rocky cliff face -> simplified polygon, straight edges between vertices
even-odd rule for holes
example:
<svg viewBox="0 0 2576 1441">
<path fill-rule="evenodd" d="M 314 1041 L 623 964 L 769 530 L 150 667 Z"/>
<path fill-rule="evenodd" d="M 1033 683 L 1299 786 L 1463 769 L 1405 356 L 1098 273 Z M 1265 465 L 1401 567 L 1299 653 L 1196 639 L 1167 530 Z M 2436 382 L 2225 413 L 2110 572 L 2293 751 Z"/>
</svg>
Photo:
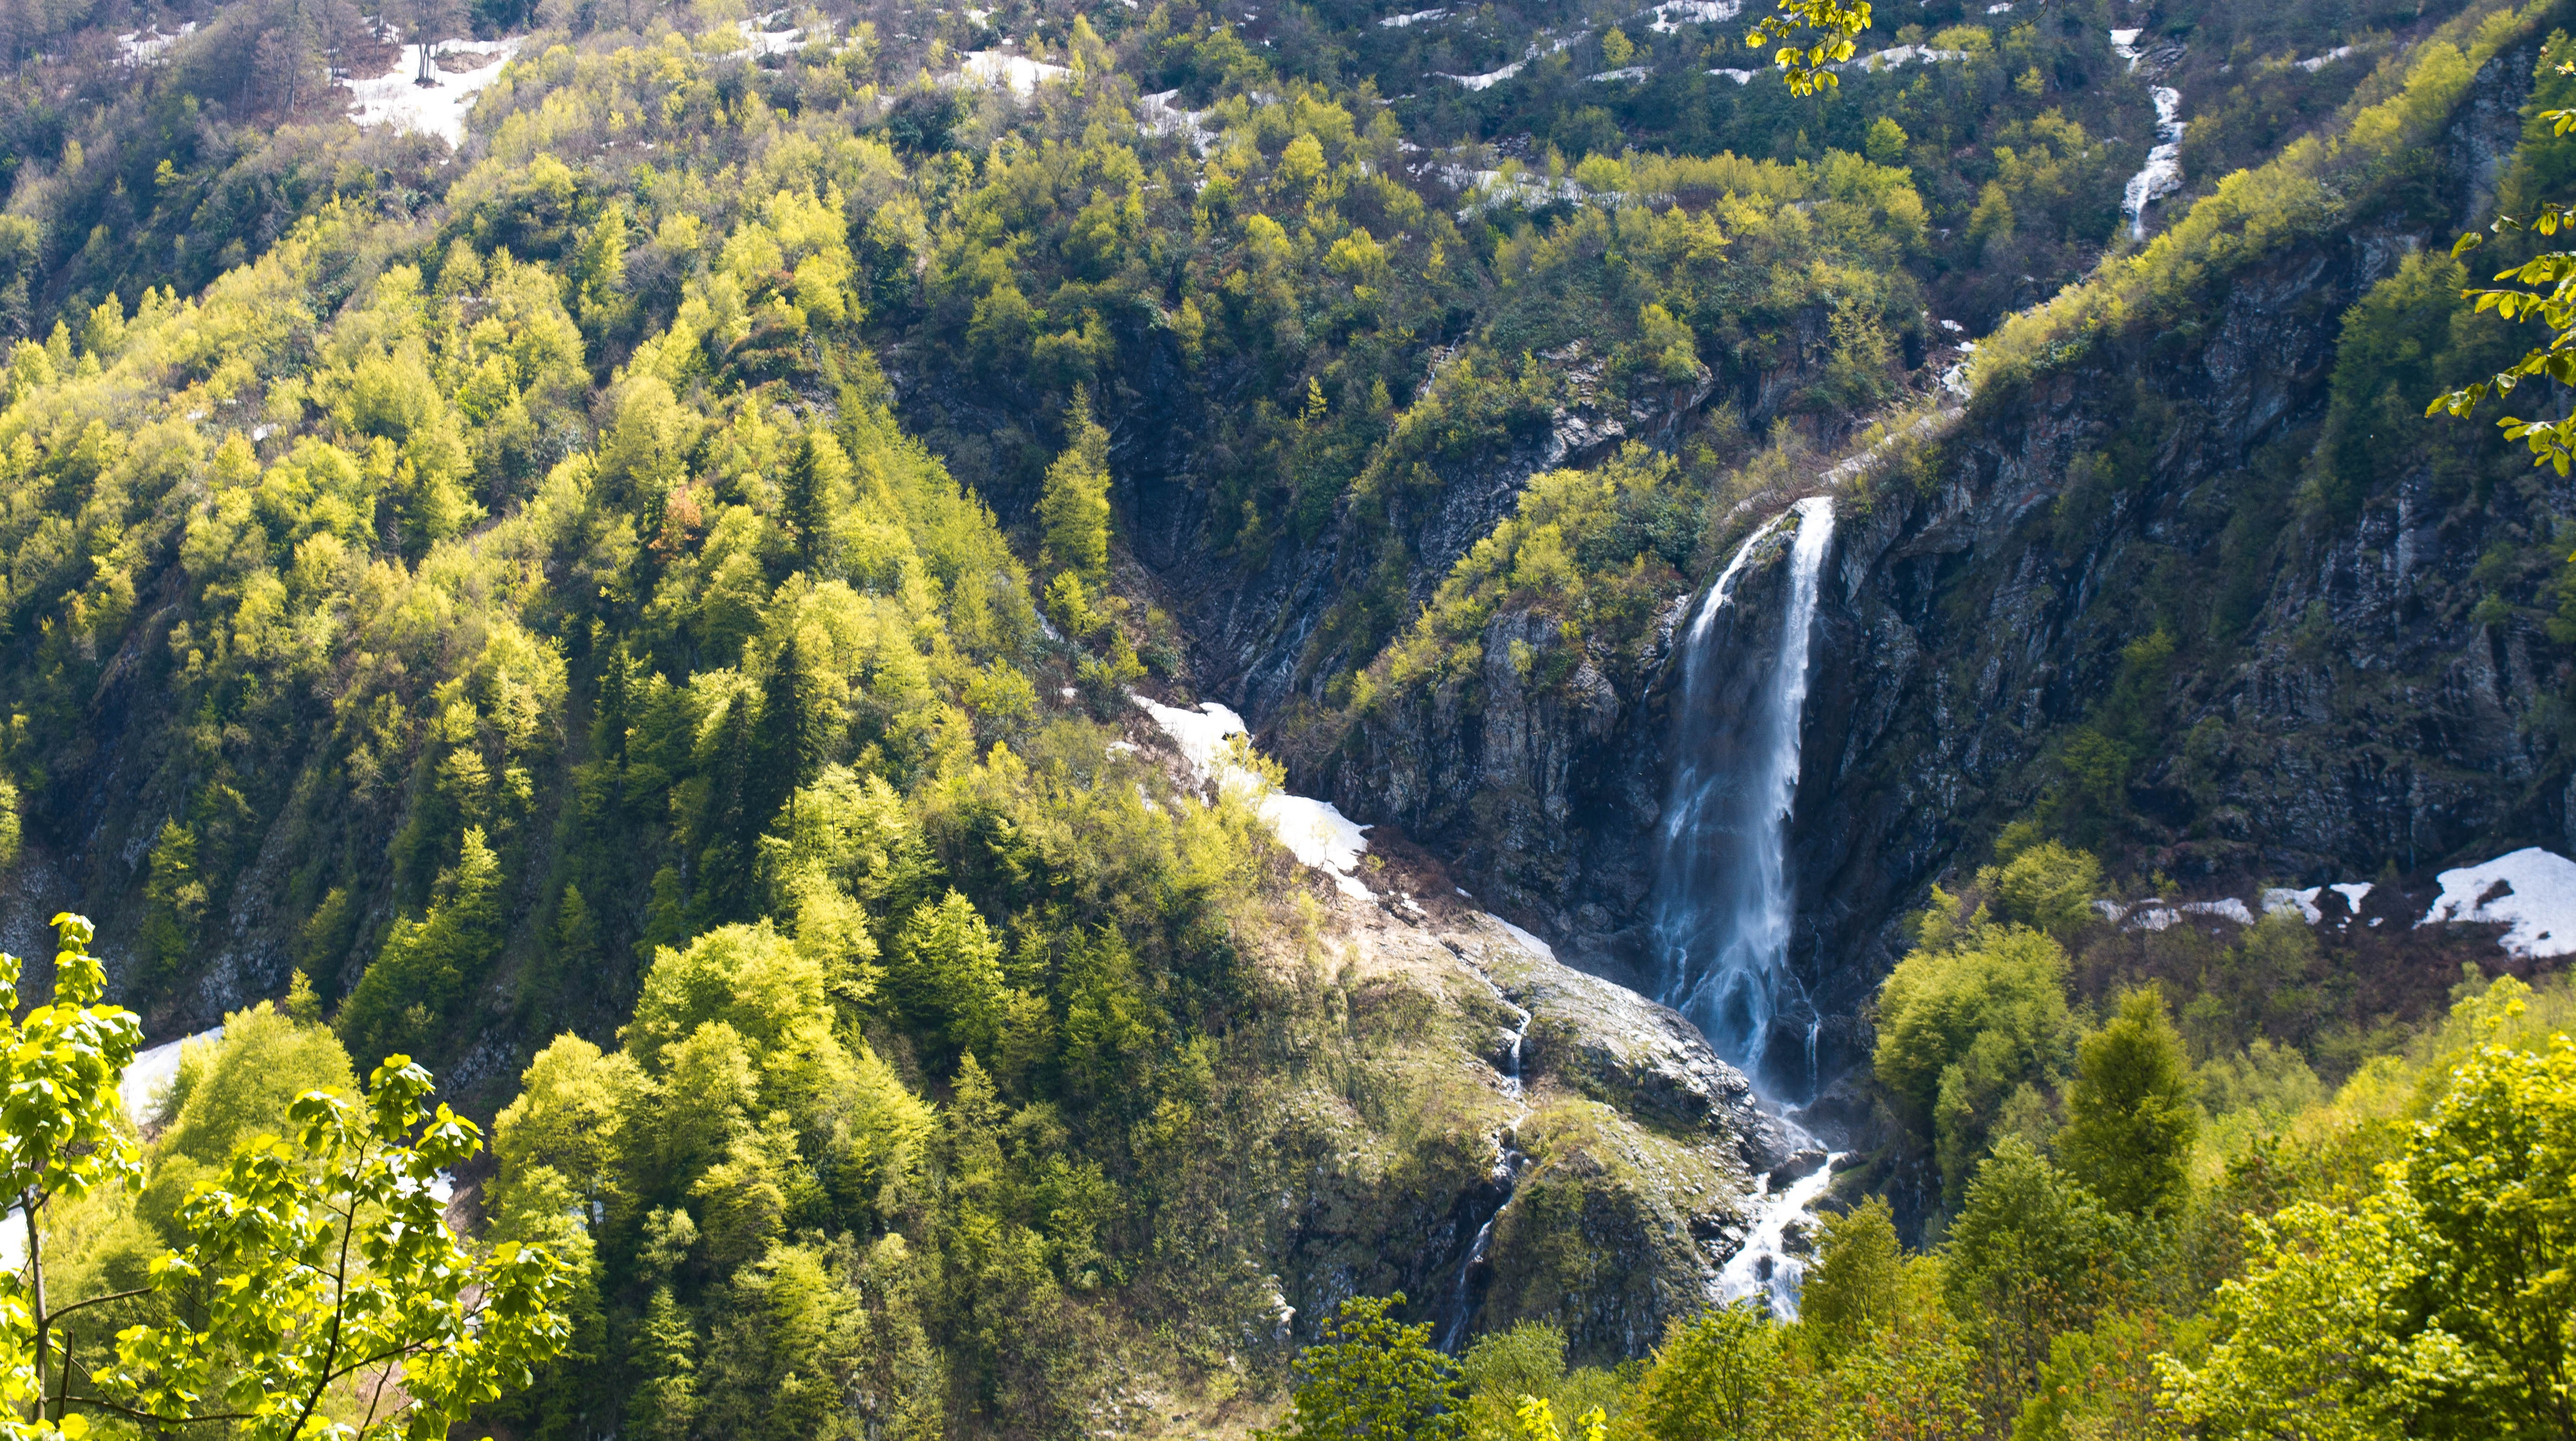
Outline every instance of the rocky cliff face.
<svg viewBox="0 0 2576 1441">
<path fill-rule="evenodd" d="M 1826 1068 L 1865 1053 L 1859 1009 L 1901 943 L 1892 925 L 1929 881 L 2045 797 L 2114 814 L 2138 864 L 2185 880 L 2343 881 L 2422 870 L 2471 850 L 2575 843 L 2576 801 L 2556 738 L 2567 656 L 2495 557 L 2537 544 L 2576 501 L 2576 487 L 2544 470 L 2467 488 L 2429 453 L 2342 513 L 2300 501 L 2302 471 L 2324 417 L 2344 312 L 2407 257 L 2480 220 L 2515 142 L 2534 57 L 2525 51 L 2492 61 L 2452 125 L 2431 185 L 2391 186 L 2350 225 L 2211 276 L 2195 321 L 2099 338 L 2082 357 L 1939 420 L 1910 473 L 1846 486 L 1817 629 L 1791 849 L 1799 900 L 1792 961 L 1827 1015 Z M 1696 594 L 1677 596 L 1644 643 L 1649 681 L 1625 695 L 1579 665 L 1575 683 L 1533 695 L 1505 660 L 1506 640 L 1551 643 L 1525 616 L 1496 616 L 1488 636 L 1480 707 L 1446 694 L 1360 725 L 1338 758 L 1329 793 L 1352 815 L 1387 820 L 1454 861 L 1461 878 L 1595 971 L 1631 977 L 1651 962 L 1644 921 L 1673 727 L 1672 633 Z M 1776 644 L 1786 568 L 1774 554 L 1751 560 L 1717 642 L 1748 675 Z M 2121 749 L 2107 783 L 2099 753 L 2067 754 L 2081 727 Z"/>
<path fill-rule="evenodd" d="M 1273 1141 L 1284 1183 L 1273 1244 L 1283 1301 L 1308 1325 L 1350 1295 L 1404 1291 L 1412 1311 L 1453 1342 L 1530 1318 L 1562 1326 L 1578 1356 L 1604 1363 L 1644 1353 L 1674 1318 L 1694 1314 L 1715 1297 L 1719 1274 L 1744 1234 L 1754 1178 L 1792 1160 L 1794 1138 L 1684 1019 L 1628 990 L 1558 963 L 1545 946 L 1455 897 L 1438 866 L 1399 856 L 1373 873 L 1377 902 L 1334 897 L 1320 939 L 1337 958 L 1325 986 L 1338 1035 L 1316 1048 L 1351 1070 L 1315 1065 L 1279 1097 Z"/>
</svg>

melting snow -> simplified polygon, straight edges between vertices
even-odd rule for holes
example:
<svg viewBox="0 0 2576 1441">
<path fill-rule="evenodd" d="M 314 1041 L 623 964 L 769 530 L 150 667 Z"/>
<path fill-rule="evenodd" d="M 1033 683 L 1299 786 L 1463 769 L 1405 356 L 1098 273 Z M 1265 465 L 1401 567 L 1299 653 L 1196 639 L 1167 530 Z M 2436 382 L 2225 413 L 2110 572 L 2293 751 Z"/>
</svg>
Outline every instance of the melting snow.
<svg viewBox="0 0 2576 1441">
<path fill-rule="evenodd" d="M 1552 948 L 1546 942 L 1529 932 L 1498 916 L 1485 912 L 1487 918 L 1506 932 L 1518 943 L 1533 954 L 1552 963 L 1556 961 Z M 1467 893 L 1460 891 L 1462 896 Z"/>
<path fill-rule="evenodd" d="M 432 63 L 433 85 L 417 86 L 417 52 L 408 46 L 391 74 L 349 83 L 353 98 L 350 117 L 361 126 L 390 126 L 399 131 L 440 136 L 455 148 L 464 142 L 466 118 L 480 92 L 496 81 L 525 37 L 512 37 L 494 41 L 458 41 L 439 47 L 440 53 L 497 57 L 479 68 L 459 74 L 447 73 Z"/>
<path fill-rule="evenodd" d="M 2335 884 L 2327 888 L 2342 896 L 2345 900 L 2349 909 L 2355 914 L 2359 914 L 2364 899 L 2375 888 L 2372 882 Z"/>
<path fill-rule="evenodd" d="M 2446 870 L 2437 877 L 2443 890 L 2417 926 L 2454 922 L 2502 923 L 2511 927 L 2498 941 L 2503 950 L 2518 957 L 2536 959 L 2576 953 L 2576 861 L 2537 847 L 2519 850 L 2477 866 Z"/>
<path fill-rule="evenodd" d="M 1742 85 L 1750 83 L 1760 72 L 1752 70 L 1728 68 L 1710 69 L 1708 74 L 1733 80 L 1737 84 Z"/>
<path fill-rule="evenodd" d="M 1450 12 L 1444 7 L 1384 17 L 1376 21 L 1380 27 L 1400 29 L 1446 17 Z"/>
<path fill-rule="evenodd" d="M 1205 702 L 1195 711 L 1166 706 L 1140 696 L 1135 701 L 1173 739 L 1200 780 L 1226 788 L 1259 787 L 1258 813 L 1299 862 L 1331 873 L 1338 888 L 1355 899 L 1369 899 L 1372 893 L 1352 875 L 1366 846 L 1365 827 L 1353 822 L 1331 804 L 1270 789 L 1254 774 L 1227 761 L 1231 738 L 1248 732 L 1240 715 L 1219 703 Z"/>
<path fill-rule="evenodd" d="M 2151 899 L 2141 903 L 2129 912 L 2127 929 L 2160 932 L 2180 922 L 2181 913 L 2158 899 Z"/>
<path fill-rule="evenodd" d="M 2335 48 L 2321 55 L 2296 61 L 2297 68 L 2313 74 L 2327 65 L 2350 56 L 2355 48 L 2350 45 L 2343 45 Z"/>
<path fill-rule="evenodd" d="M 2188 902 L 2179 907 L 2185 913 L 2215 916 L 2249 926 L 2255 923 L 2255 917 L 2243 901 L 2232 896 L 2215 901 Z"/>
<path fill-rule="evenodd" d="M 1040 84 L 1067 77 L 1071 73 L 1067 67 L 1035 61 L 1022 56 L 996 51 L 974 51 L 965 55 L 961 73 L 982 84 L 1005 86 L 1022 99 L 1030 96 Z"/>
<path fill-rule="evenodd" d="M 1201 124 L 1200 118 L 1205 112 L 1190 111 L 1175 104 L 1180 92 L 1176 89 L 1138 97 L 1139 132 L 1155 135 L 1179 133 L 1188 140 L 1194 154 L 1205 154 L 1218 135 Z"/>
<path fill-rule="evenodd" d="M 129 1116 L 139 1128 L 153 1111 L 159 1093 L 165 1090 L 175 1078 L 184 1046 L 192 1042 L 220 1038 L 223 1028 L 219 1025 L 210 1030 L 164 1043 L 139 1052 L 119 1081 L 120 1098 Z"/>
<path fill-rule="evenodd" d="M 2313 925 L 2322 921 L 2322 912 L 2316 903 L 2323 887 L 2311 887 L 2303 889 L 2273 888 L 2264 890 L 2259 899 L 2265 914 L 2294 913 L 2301 915 L 2307 924 Z"/>
<path fill-rule="evenodd" d="M 1952 49 L 1936 49 L 1929 46 L 1908 44 L 1894 47 L 1827 67 L 1837 72 L 1855 69 L 1871 71 L 1896 68 L 1911 62 L 1932 63 L 1947 60 L 1963 60 L 1967 58 L 1967 51 Z"/>
<path fill-rule="evenodd" d="M 154 27 L 120 36 L 117 43 L 130 63 L 139 64 L 154 59 L 165 52 L 180 40 L 198 29 L 197 21 L 187 21 L 174 33 L 164 34 Z"/>
<path fill-rule="evenodd" d="M 1682 23 L 1714 23 L 1732 20 L 1740 14 L 1743 8 L 1742 0 L 1665 0 L 1644 13 L 1655 16 L 1649 28 L 1662 34 L 1677 31 Z"/>
<path fill-rule="evenodd" d="M 1472 91 L 1479 91 L 1513 78 L 1522 70 L 1527 63 L 1525 59 L 1510 63 L 1497 70 L 1474 76 L 1464 76 L 1438 72 L 1441 78 L 1451 79 Z"/>
<path fill-rule="evenodd" d="M 1611 82 L 1644 79 L 1650 72 L 1647 66 L 1635 65 L 1589 75 L 1586 79 L 1596 82 Z"/>
</svg>

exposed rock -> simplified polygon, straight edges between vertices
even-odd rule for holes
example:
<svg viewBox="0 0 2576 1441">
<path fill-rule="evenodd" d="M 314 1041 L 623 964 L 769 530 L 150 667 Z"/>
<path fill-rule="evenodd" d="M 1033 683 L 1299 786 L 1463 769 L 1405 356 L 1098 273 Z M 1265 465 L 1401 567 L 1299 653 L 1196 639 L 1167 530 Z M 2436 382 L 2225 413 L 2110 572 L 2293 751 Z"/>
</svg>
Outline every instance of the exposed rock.
<svg viewBox="0 0 2576 1441">
<path fill-rule="evenodd" d="M 2286 508 L 2247 538 L 2228 527 L 2295 489 L 2283 483 L 2323 419 L 2344 311 L 2407 257 L 2475 222 L 2513 145 L 2534 59 L 2528 47 L 2490 62 L 2442 143 L 2460 191 L 2438 197 L 2396 186 L 2337 225 L 2205 277 L 2205 300 L 2171 330 L 2092 334 L 2075 355 L 1930 427 L 1921 482 L 1881 483 L 1845 503 L 1817 620 L 1790 857 L 1799 902 L 1790 961 L 1824 1017 L 1818 1060 L 1827 1076 L 1867 1054 L 1864 1002 L 1904 942 L 1894 927 L 1927 883 L 2058 783 L 2057 748 L 2112 692 L 2126 647 L 2153 628 L 2171 584 L 2238 586 L 2228 634 L 2156 695 L 2158 744 L 2130 768 L 2125 803 L 2153 842 L 2145 861 L 2198 891 L 2412 874 L 2534 843 L 2576 849 L 2576 791 L 2546 712 L 2568 660 L 2528 608 L 2481 608 L 2480 558 L 2549 532 L 2550 517 L 2576 511 L 2576 484 L 2537 470 L 2466 503 L 2431 459 L 2333 524 L 2293 530 Z M 1478 708 L 1447 692 L 1370 717 L 1344 745 L 1325 790 L 1355 816 L 1392 822 L 1447 859 L 1465 882 L 1588 970 L 1644 984 L 1653 953 L 1645 927 L 1673 724 L 1671 634 L 1697 593 L 1676 594 L 1641 640 L 1643 684 L 1533 692 L 1490 659 L 1515 637 L 1543 653 L 1549 639 L 1509 612 L 1490 621 Z M 1749 677 L 1774 647 L 1787 567 L 1756 555 L 1725 618 Z M 2145 437 L 2133 467 L 2107 488 L 2076 494 L 2074 462 L 2127 436 Z"/>
<path fill-rule="evenodd" d="M 1460 1274 L 1478 1229 L 1492 1222 L 1489 1250 L 1467 1274 L 1468 1335 L 1538 1317 L 1564 1326 L 1579 1356 L 1604 1361 L 1643 1354 L 1671 1320 L 1702 1308 L 1743 1231 L 1753 1177 L 1792 1154 L 1786 1127 L 1756 1104 L 1749 1085 L 1675 1013 L 1617 985 L 1572 969 L 1452 893 L 1436 873 L 1410 874 L 1401 863 L 1377 870 L 1373 884 L 1392 885 L 1382 906 L 1332 900 L 1342 989 L 1371 1012 L 1408 1018 L 1371 1050 L 1382 1106 L 1446 1094 L 1451 1138 L 1407 1157 L 1385 1152 L 1385 1133 L 1321 1094 L 1295 1104 L 1300 1130 L 1320 1124 L 1342 1140 L 1306 1171 L 1303 1198 L 1282 1198 L 1297 1216 L 1283 1240 L 1285 1294 L 1301 1318 L 1322 1316 L 1348 1294 L 1404 1289 L 1418 1314 L 1449 1328 Z M 1515 1006 L 1530 1015 L 1516 1078 L 1511 1073 Z M 1463 1091 L 1439 1078 L 1463 1068 L 1475 1083 Z"/>
</svg>

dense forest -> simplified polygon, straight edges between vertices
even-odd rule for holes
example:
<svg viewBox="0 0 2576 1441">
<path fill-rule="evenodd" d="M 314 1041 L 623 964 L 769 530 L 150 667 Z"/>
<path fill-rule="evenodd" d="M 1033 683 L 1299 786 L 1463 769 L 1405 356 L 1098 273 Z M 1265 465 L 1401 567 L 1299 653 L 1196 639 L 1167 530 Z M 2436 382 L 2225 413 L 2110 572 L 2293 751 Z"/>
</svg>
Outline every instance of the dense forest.
<svg viewBox="0 0 2576 1441">
<path fill-rule="evenodd" d="M 136 1148 L 130 1184 L 18 1191 L 54 1294 L 110 1297 L 59 1328 L 61 1380 L 203 1320 L 164 1254 L 203 1256 L 212 1202 L 365 1075 L 415 1149 L 342 1222 L 441 1214 L 491 1277 L 561 1261 L 526 1384 L 457 1401 L 491 1435 L 564 1438 L 1216 1435 L 1540 1438 L 2576 1436 L 2576 1001 L 2544 950 L 2292 906 L 2146 930 L 2123 919 L 2207 879 L 2298 879 L 2228 825 L 2226 727 L 2171 725 L 2177 694 L 2257 647 L 2258 570 L 2406 496 L 2478 543 L 2472 585 L 2437 602 L 2522 645 L 2535 770 L 2485 784 L 2557 793 L 2576 639 L 2576 510 L 2491 423 L 2424 414 L 2532 340 L 2461 292 L 2553 243 L 2507 227 L 2465 261 L 2419 239 L 2573 199 L 2576 20 L 2553 0 L 2056 0 L 1884 7 L 1829 88 L 1795 94 L 1733 0 L 1386 11 L 1342 3 L 659 4 L 659 0 L 0 0 L 0 858 L 0 939 L 38 955 L 25 994 L 126 1005 L 176 1069 L 109 1129 Z M 1578 904 L 1545 799 L 1486 777 L 1409 794 L 1415 716 L 1470 717 L 1489 746 L 1512 696 L 1578 711 L 1660 693 L 1689 604 L 1811 496 L 1860 525 L 1964 492 L 1974 429 L 2116 356 L 2187 344 L 2222 290 L 2359 237 L 2361 299 L 2318 316 L 2334 355 L 2324 409 L 2200 496 L 2212 544 L 2141 576 L 2074 713 L 2011 783 L 1960 787 L 1961 844 L 1888 922 L 1894 968 L 1858 978 L 1846 1076 L 1795 1139 L 1717 1057 L 1679 1084 L 1512 980 L 1548 947 L 1471 907 L 1529 920 Z M 2143 378 L 2014 514 L 2069 573 L 2144 493 L 2175 413 Z M 1763 1197 L 1824 1166 L 1832 1181 L 1790 1242 L 1804 1287 L 1717 1294 Z M 1318 866 L 1289 789 L 1323 789 L 1377 831 L 1364 859 Z M 30 1434 L 166 1434 L 148 1407 L 46 1419 L 40 1330 Z M 1142 700 L 1239 704 L 1258 732 L 1206 750 Z M 251 1435 L 376 1425 L 381 1381 Z M 46 966 L 37 918 L 94 914 L 99 957 Z M 2418 889 L 2450 850 L 2388 860 L 2382 900 Z M 2320 602 L 2300 653 L 2339 644 Z"/>
</svg>

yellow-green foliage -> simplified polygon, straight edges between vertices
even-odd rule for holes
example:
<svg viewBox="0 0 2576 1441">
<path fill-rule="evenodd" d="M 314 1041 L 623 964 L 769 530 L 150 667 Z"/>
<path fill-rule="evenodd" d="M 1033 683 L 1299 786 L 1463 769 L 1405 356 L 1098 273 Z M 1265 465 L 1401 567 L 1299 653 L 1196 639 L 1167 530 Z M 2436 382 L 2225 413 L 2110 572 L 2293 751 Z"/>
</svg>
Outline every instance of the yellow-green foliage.
<svg viewBox="0 0 2576 1441">
<path fill-rule="evenodd" d="M 1360 698 L 1456 683 L 1473 677 L 1483 662 L 1482 640 L 1489 621 L 1505 611 L 1536 612 L 1558 620 L 1560 670 L 1569 670 L 1596 630 L 1620 635 L 1665 598 L 1677 578 L 1672 564 L 1653 545 L 1651 529 L 1681 502 L 1679 473 L 1670 459 L 1631 445 L 1598 471 L 1558 470 L 1534 477 L 1523 491 L 1515 512 L 1460 559 L 1420 618 L 1379 659 L 1364 678 Z M 1600 563 L 1623 549 L 1615 566 Z"/>
<path fill-rule="evenodd" d="M 2202 304 L 2230 272 L 2270 253 L 2293 237 L 2332 232 L 2373 170 L 2430 141 L 2449 119 L 2481 65 L 2533 34 L 2556 10 L 2540 0 L 2479 3 L 2382 68 L 2356 95 L 2337 130 L 2299 140 L 2259 168 L 2226 176 L 2213 193 L 2135 255 L 2109 259 L 2093 278 L 2010 320 L 1976 352 L 1973 373 L 1980 389 L 1991 388 L 2120 331 L 2136 320 Z"/>
</svg>

